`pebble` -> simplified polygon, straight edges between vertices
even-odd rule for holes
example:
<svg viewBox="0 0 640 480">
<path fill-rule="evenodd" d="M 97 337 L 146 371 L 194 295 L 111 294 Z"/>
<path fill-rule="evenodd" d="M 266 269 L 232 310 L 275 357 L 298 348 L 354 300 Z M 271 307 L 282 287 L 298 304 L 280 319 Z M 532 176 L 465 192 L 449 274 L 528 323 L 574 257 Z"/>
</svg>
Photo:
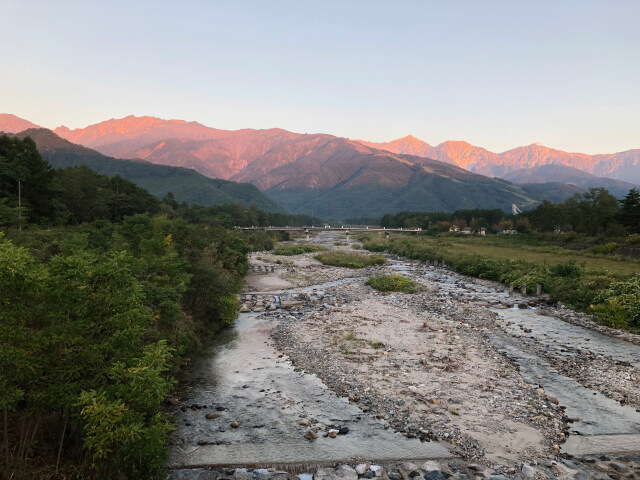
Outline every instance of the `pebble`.
<svg viewBox="0 0 640 480">
<path fill-rule="evenodd" d="M 608 464 L 612 467 L 619 472 L 626 472 L 628 469 L 628 467 L 622 463 L 614 461 L 612 461 Z"/>
<path fill-rule="evenodd" d="M 607 472 L 609 471 L 609 467 L 603 463 L 599 462 L 598 462 L 594 464 L 594 467 L 597 471 L 602 472 Z"/>
<path fill-rule="evenodd" d="M 433 461 L 427 461 L 422 465 L 421 469 L 427 472 L 433 471 L 437 471 L 441 469 L 440 465 L 437 462 Z"/>
<path fill-rule="evenodd" d="M 205 415 L 205 418 L 210 420 L 215 419 L 220 417 L 220 415 L 218 414 L 213 413 L 209 413 Z"/>
<path fill-rule="evenodd" d="M 447 477 L 445 473 L 441 471 L 437 470 L 427 472 L 424 476 L 425 480 L 447 480 Z"/>
<path fill-rule="evenodd" d="M 304 438 L 308 440 L 314 440 L 318 438 L 318 434 L 314 431 L 312 430 L 310 430 L 305 433 Z"/>
<path fill-rule="evenodd" d="M 535 468 L 527 464 L 523 464 L 522 469 L 522 478 L 526 480 L 531 479 L 535 477 L 536 472 Z"/>
<path fill-rule="evenodd" d="M 376 465 L 371 465 L 370 467 L 370 471 L 372 471 L 375 477 L 382 477 L 385 472 L 384 468 L 382 466 Z"/>
<path fill-rule="evenodd" d="M 369 470 L 370 466 L 369 464 L 365 463 L 361 463 L 356 466 L 355 470 L 358 474 L 359 475 L 363 475 Z"/>
<path fill-rule="evenodd" d="M 234 421 L 230 423 L 230 427 L 233 428 L 237 428 L 239 427 L 239 423 L 236 421 Z"/>
<path fill-rule="evenodd" d="M 348 465 L 341 465 L 335 469 L 335 478 L 342 480 L 358 480 L 358 475 L 354 469 Z"/>
</svg>

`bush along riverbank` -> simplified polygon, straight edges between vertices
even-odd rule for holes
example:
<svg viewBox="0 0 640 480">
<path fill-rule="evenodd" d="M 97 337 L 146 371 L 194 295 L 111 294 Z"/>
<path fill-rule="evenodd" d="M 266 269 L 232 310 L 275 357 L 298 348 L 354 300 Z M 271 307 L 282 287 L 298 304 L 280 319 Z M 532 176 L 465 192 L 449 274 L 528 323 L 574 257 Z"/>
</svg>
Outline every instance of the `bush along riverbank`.
<svg viewBox="0 0 640 480">
<path fill-rule="evenodd" d="M 40 156 L 31 140 L 0 139 L 0 249 L 0 449 L 0 479 L 90 478 L 94 479 L 163 478 L 168 449 L 165 441 L 173 426 L 162 405 L 176 386 L 175 373 L 202 338 L 232 324 L 236 316 L 237 296 L 248 267 L 248 252 L 273 248 L 273 241 L 264 231 L 246 233 L 226 228 L 269 215 L 252 207 L 235 205 L 206 208 L 177 203 L 169 193 L 162 201 L 126 180 L 99 175 L 85 166 L 55 171 Z"/>
<path fill-rule="evenodd" d="M 426 242 L 422 237 L 395 237 L 385 240 L 368 235 L 362 239 L 364 248 L 373 252 L 387 252 L 410 259 L 425 261 L 444 261 L 447 266 L 458 272 L 475 277 L 498 281 L 519 288 L 524 284 L 531 287 L 540 284 L 543 292 L 549 294 L 552 302 L 561 302 L 572 308 L 592 313 L 603 325 L 640 332 L 640 276 L 636 275 L 628 277 L 616 276 L 605 270 L 593 270 L 573 262 L 555 265 L 515 259 L 499 259 L 484 255 L 453 252 L 440 248 L 432 242 Z"/>
</svg>

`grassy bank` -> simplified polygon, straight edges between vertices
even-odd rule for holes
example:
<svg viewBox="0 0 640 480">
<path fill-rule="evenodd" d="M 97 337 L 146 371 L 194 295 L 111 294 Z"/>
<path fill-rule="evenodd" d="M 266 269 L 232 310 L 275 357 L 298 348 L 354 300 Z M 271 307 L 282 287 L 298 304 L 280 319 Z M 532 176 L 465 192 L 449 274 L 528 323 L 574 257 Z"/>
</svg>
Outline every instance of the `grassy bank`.
<svg viewBox="0 0 640 480">
<path fill-rule="evenodd" d="M 560 301 L 575 309 L 596 313 L 600 322 L 613 327 L 640 330 L 640 281 L 638 263 L 630 262 L 625 266 L 619 259 L 582 256 L 550 247 L 531 247 L 514 245 L 482 244 L 481 239 L 433 238 L 422 236 L 411 237 L 395 236 L 387 240 L 371 234 L 363 237 L 365 249 L 376 252 L 387 252 L 408 258 L 425 261 L 444 260 L 448 266 L 461 273 L 497 281 L 507 284 L 512 283 L 516 286 L 541 284 L 543 291 L 551 296 L 552 301 Z M 535 251 L 534 248 L 553 248 L 549 251 Z"/>
<path fill-rule="evenodd" d="M 624 276 L 640 273 L 640 260 L 611 253 L 606 253 L 605 249 L 606 245 L 579 249 L 580 245 L 573 242 L 567 243 L 570 247 L 565 249 L 563 239 L 568 235 L 561 235 L 557 238 L 544 241 L 537 236 L 527 235 L 508 236 L 504 235 L 495 235 L 486 237 L 476 236 L 440 236 L 433 238 L 423 238 L 422 243 L 436 245 L 441 249 L 453 252 L 463 249 L 468 253 L 472 253 L 505 259 L 516 258 L 537 263 L 545 262 L 552 265 L 565 263 L 572 260 L 578 263 L 584 263 L 588 269 L 604 269 L 614 274 Z"/>
</svg>

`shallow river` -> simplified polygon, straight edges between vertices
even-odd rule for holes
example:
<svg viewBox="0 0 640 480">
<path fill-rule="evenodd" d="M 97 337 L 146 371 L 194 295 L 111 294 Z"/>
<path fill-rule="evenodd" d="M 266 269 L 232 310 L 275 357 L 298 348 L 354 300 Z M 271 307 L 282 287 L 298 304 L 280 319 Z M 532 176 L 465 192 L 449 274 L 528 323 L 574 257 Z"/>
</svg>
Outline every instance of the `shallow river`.
<svg viewBox="0 0 640 480">
<path fill-rule="evenodd" d="M 300 472 L 311 466 L 344 461 L 357 456 L 372 460 L 444 458 L 450 455 L 443 444 L 408 439 L 383 427 L 382 423 L 366 415 L 356 406 L 330 392 L 317 377 L 298 371 L 271 346 L 269 336 L 275 322 L 257 319 L 257 313 L 240 314 L 234 328 L 227 331 L 191 367 L 187 383 L 188 399 L 172 410 L 177 420 L 171 466 L 175 468 L 206 466 L 245 466 L 262 467 L 294 464 Z M 522 328 L 530 329 L 526 336 L 562 356 L 576 355 L 585 350 L 640 366 L 640 347 L 540 314 L 534 309 L 495 309 L 504 330 L 489 334 L 489 340 L 516 363 L 527 381 L 541 386 L 567 407 L 566 414 L 578 420 L 571 425 L 573 429 L 583 435 L 640 433 L 640 413 L 581 385 L 574 380 L 561 374 L 546 361 L 523 348 Z M 480 285 L 467 278 L 443 268 L 426 267 L 413 262 L 393 260 L 391 267 L 406 274 L 435 282 L 441 290 L 473 302 L 486 302 L 492 305 L 524 301 L 519 295 L 510 298 L 503 285 Z M 321 436 L 312 441 L 303 438 L 309 427 L 300 423 L 310 418 L 324 425 L 348 428 L 348 433 L 334 439 Z M 363 279 L 353 278 L 330 283 L 291 290 L 296 292 L 322 288 Z M 334 236 L 320 234 L 320 242 L 333 242 Z M 207 412 L 221 415 L 215 419 L 206 419 Z M 194 404 L 205 408 L 179 408 Z M 230 426 L 231 422 L 239 422 L 237 429 Z"/>
</svg>

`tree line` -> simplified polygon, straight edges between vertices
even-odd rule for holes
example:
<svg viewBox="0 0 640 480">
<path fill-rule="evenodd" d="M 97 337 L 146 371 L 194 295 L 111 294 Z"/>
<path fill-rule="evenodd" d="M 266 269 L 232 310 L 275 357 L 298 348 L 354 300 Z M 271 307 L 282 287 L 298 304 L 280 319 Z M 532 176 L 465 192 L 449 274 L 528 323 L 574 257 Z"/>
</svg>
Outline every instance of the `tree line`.
<svg viewBox="0 0 640 480">
<path fill-rule="evenodd" d="M 632 189 L 619 201 L 604 188 L 593 188 L 586 192 L 576 195 L 556 204 L 546 200 L 534 208 L 515 215 L 499 209 L 483 209 L 461 210 L 453 212 L 402 212 L 395 214 L 385 214 L 380 221 L 380 225 L 389 228 L 418 228 L 435 233 L 448 231 L 454 227 L 460 229 L 468 227 L 475 231 L 484 228 L 493 233 L 514 229 L 521 233 L 530 231 L 558 233 L 574 232 L 594 237 L 617 238 L 627 235 L 640 234 L 640 191 L 636 188 Z"/>
</svg>

